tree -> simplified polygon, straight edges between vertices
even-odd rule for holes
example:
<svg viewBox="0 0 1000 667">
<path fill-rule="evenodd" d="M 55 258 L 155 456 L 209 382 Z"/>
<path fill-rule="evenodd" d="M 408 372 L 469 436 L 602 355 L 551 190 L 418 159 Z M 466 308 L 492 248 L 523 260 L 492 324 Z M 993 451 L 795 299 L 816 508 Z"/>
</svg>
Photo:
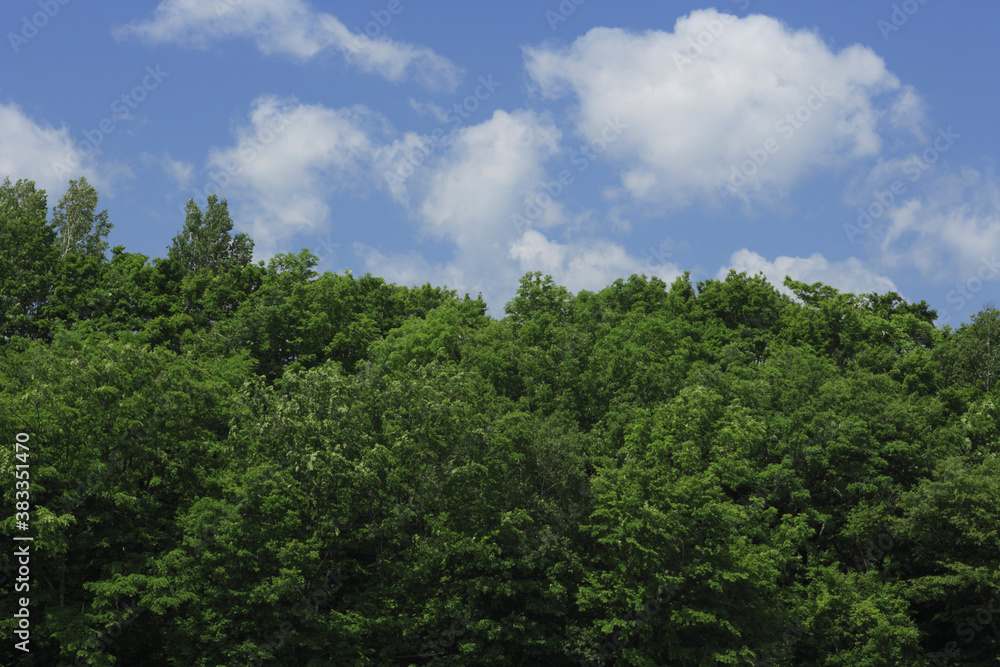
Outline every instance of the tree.
<svg viewBox="0 0 1000 667">
<path fill-rule="evenodd" d="M 752 277 L 731 269 L 725 281 L 710 280 L 698 284 L 697 306 L 702 312 L 701 328 L 709 331 L 708 335 L 703 336 L 706 340 L 719 339 L 717 343 L 720 349 L 730 344 L 750 355 L 757 364 L 763 361 L 765 352 L 780 326 L 782 315 L 789 305 L 790 299 L 768 284 L 762 273 Z M 725 332 L 719 330 L 719 321 L 725 326 Z"/>
<path fill-rule="evenodd" d="M 859 307 L 857 297 L 850 293 L 840 293 L 834 288 L 818 282 L 810 285 L 785 277 L 784 284 L 804 303 L 806 307 L 785 311 L 790 314 L 785 334 L 809 343 L 818 351 L 827 355 L 841 366 L 855 359 L 858 352 L 863 347 L 866 332 L 865 328 L 872 316 Z"/>
<path fill-rule="evenodd" d="M 779 587 L 783 573 L 796 566 L 797 551 L 810 532 L 804 516 L 782 516 L 759 500 L 737 505 L 730 497 L 734 490 L 750 481 L 754 473 L 746 461 L 764 446 L 765 428 L 746 408 L 724 405 L 721 396 L 703 387 L 689 387 L 678 396 L 651 409 L 637 410 L 616 460 L 608 460 L 592 479 L 596 505 L 583 529 L 593 535 L 599 546 L 591 551 L 578 598 L 581 609 L 595 617 L 583 635 L 592 646 L 583 657 L 606 664 L 663 665 L 751 664 L 755 653 L 779 637 L 783 624 L 797 622 L 791 588 Z M 639 611 L 653 603 L 655 611 L 644 615 Z"/>
<path fill-rule="evenodd" d="M 902 296 L 895 292 L 889 292 L 881 295 L 874 293 L 865 294 L 860 296 L 860 304 L 876 314 L 888 320 L 895 316 L 908 313 L 914 315 L 921 321 L 931 324 L 937 319 L 938 313 L 922 300 L 917 303 L 909 303 Z"/>
<path fill-rule="evenodd" d="M 1000 372 L 1000 311 L 988 304 L 984 309 L 973 316 L 971 323 L 962 326 L 956 336 L 960 358 L 971 377 L 982 382 L 985 392 L 990 392 L 991 387 L 998 384 L 997 377 Z"/>
<path fill-rule="evenodd" d="M 408 289 L 371 275 L 316 274 L 317 257 L 306 251 L 251 265 L 252 242 L 233 230 L 226 204 L 213 196 L 204 212 L 190 201 L 186 223 L 163 260 L 115 249 L 105 258 L 107 215 L 96 213 L 96 191 L 80 178 L 46 222 L 46 195 L 27 180 L 0 189 L 0 431 L 31 433 L 32 655 L 23 664 L 229 665 L 572 665 L 583 659 L 622 665 L 924 665 L 955 644 L 949 664 L 988 665 L 997 657 L 1000 464 L 1000 314 L 990 305 L 957 330 L 934 328 L 934 311 L 890 293 L 853 296 L 821 284 L 785 283 L 799 299 L 791 300 L 760 277 L 736 273 L 692 285 L 686 273 L 671 285 L 639 275 L 575 296 L 540 273 L 527 273 L 503 320 L 488 318 L 484 302 L 427 285 Z M 29 455 L 0 447 L 0 475 L 10 479 Z M 0 596 L 0 629 L 16 628 L 15 598 Z M 0 553 L 0 586 L 17 576 L 18 562 Z M 9 508 L 23 491 L 9 483 L 0 492 Z M 0 525 L 9 536 L 17 527 L 12 511 Z"/>
<path fill-rule="evenodd" d="M 216 358 L 188 350 L 184 355 L 136 344 L 135 340 L 78 328 L 56 332 L 52 343 L 21 341 L 0 350 L 0 427 L 9 433 L 30 433 L 30 485 L 35 536 L 32 549 L 31 617 L 41 620 L 32 630 L 32 649 L 40 664 L 59 665 L 59 659 L 88 655 L 87 664 L 109 665 L 108 656 L 96 657 L 92 648 L 117 610 L 136 597 L 136 578 L 145 573 L 148 562 L 171 551 L 182 528 L 176 520 L 179 509 L 209 492 L 228 455 L 219 445 L 227 435 L 234 405 L 230 399 L 249 374 L 249 364 L 240 358 Z M 120 664 L 166 665 L 153 654 L 159 635 L 156 605 L 165 606 L 150 590 L 140 602 L 146 609 L 135 626 L 111 645 Z M 0 452 L 0 475 L 14 479 L 13 447 Z M 14 597 L 1 597 L 3 617 L 12 618 Z M 2 490 L 4 504 L 14 507 L 14 484 Z M 6 532 L 14 526 L 12 513 L 4 521 Z"/>
<path fill-rule="evenodd" d="M 568 304 L 573 299 L 566 288 L 555 284 L 551 276 L 547 274 L 543 279 L 540 271 L 527 274 L 521 278 L 517 296 L 505 306 L 505 311 L 516 328 L 535 322 L 540 335 L 550 326 L 564 322 L 568 318 L 569 312 Z"/>
<path fill-rule="evenodd" d="M 38 321 L 41 310 L 47 301 L 52 287 L 54 267 L 58 259 L 55 244 L 55 231 L 46 223 L 47 203 L 45 190 L 36 190 L 33 181 L 19 180 L 14 185 L 8 177 L 0 187 L 0 337 L 7 338 L 18 335 L 35 338 L 43 336 L 43 328 Z"/>
<path fill-rule="evenodd" d="M 71 180 L 69 188 L 53 211 L 52 228 L 58 233 L 59 257 L 64 259 L 68 253 L 74 252 L 94 257 L 103 260 L 108 244 L 105 239 L 113 225 L 108 220 L 108 210 L 96 213 L 98 198 L 97 190 L 88 183 L 84 176 L 77 180 Z"/>
<path fill-rule="evenodd" d="M 233 227 L 226 200 L 219 201 L 217 195 L 210 195 L 204 214 L 192 198 L 187 204 L 185 226 L 181 233 L 174 237 L 168 252 L 168 257 L 180 263 L 187 273 L 194 273 L 206 269 L 224 269 L 234 267 L 244 267 L 252 260 L 253 242 L 246 233 L 239 233 L 234 236 L 230 234 Z"/>
<path fill-rule="evenodd" d="M 940 458 L 931 479 L 926 479 L 900 501 L 906 513 L 897 526 L 906 594 L 916 608 L 924 633 L 929 636 L 928 647 L 936 651 L 951 641 L 960 647 L 961 664 L 978 665 L 993 664 L 1000 648 L 997 618 L 1000 584 L 996 555 L 1000 552 L 1000 515 L 996 500 L 1000 495 L 1000 456 L 991 452 L 977 463 L 958 457 Z M 994 453 L 997 434 L 994 428 Z"/>
</svg>

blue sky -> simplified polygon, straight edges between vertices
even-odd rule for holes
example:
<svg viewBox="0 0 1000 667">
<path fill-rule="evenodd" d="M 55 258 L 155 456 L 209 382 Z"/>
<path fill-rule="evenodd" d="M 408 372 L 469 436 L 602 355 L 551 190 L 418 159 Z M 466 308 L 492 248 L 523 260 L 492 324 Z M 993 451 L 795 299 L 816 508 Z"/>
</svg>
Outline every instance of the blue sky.
<svg viewBox="0 0 1000 667">
<path fill-rule="evenodd" d="M 97 188 L 115 226 L 110 243 L 160 257 L 183 224 L 183 205 L 215 193 L 228 201 L 238 230 L 255 238 L 257 259 L 307 248 L 320 257 L 319 270 L 370 272 L 402 285 L 428 282 L 483 296 L 497 317 L 527 271 L 541 270 L 572 290 L 595 290 L 635 272 L 669 280 L 688 269 L 695 280 L 724 277 L 731 267 L 780 281 L 786 275 L 856 293 L 893 290 L 939 309 L 940 323 L 959 324 L 1000 294 L 1000 207 L 998 104 L 1000 100 L 1000 4 L 990 0 L 814 3 L 754 0 L 654 3 L 577 0 L 491 3 L 397 0 L 353 3 L 249 0 L 173 0 L 99 4 L 70 0 L 11 0 L 0 5 L 0 177 L 34 179 L 54 206 L 72 178 L 86 176 Z"/>
</svg>

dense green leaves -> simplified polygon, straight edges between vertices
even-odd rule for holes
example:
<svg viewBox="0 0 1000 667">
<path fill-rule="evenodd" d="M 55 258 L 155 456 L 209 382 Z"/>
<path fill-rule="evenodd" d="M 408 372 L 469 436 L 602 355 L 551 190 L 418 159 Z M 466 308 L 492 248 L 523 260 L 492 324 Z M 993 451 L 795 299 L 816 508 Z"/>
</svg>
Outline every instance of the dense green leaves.
<svg viewBox="0 0 1000 667">
<path fill-rule="evenodd" d="M 36 190 L 33 182 L 20 180 L 12 185 L 8 177 L 0 187 L 0 336 L 4 339 L 17 335 L 35 338 L 43 335 L 48 328 L 41 315 L 54 281 L 53 270 L 59 257 L 55 232 L 46 222 L 47 202 L 45 190 Z"/>
<path fill-rule="evenodd" d="M 193 200 L 189 201 L 186 208 L 186 218 L 183 230 L 173 240 L 168 253 L 168 258 L 179 263 L 187 273 L 194 273 L 206 269 L 223 269 L 246 266 L 252 258 L 253 242 L 245 233 L 238 233 L 235 237 L 230 234 L 233 227 L 226 200 L 219 201 L 216 195 L 209 195 L 206 209 L 203 213 Z"/>
<path fill-rule="evenodd" d="M 47 220 L 46 196 L 28 181 L 0 185 L 0 427 L 30 435 L 32 653 L 2 664 L 237 665 L 860 665 L 995 664 L 1000 634 L 1000 314 L 990 306 L 956 329 L 935 327 L 936 311 L 890 294 L 845 295 L 826 285 L 784 282 L 794 299 L 759 277 L 732 272 L 723 280 L 621 278 L 600 291 L 573 294 L 540 272 L 526 274 L 503 319 L 488 317 L 483 301 L 432 286 L 398 287 L 372 275 L 317 273 L 317 257 L 306 251 L 252 264 L 252 241 L 234 230 L 226 202 L 211 197 L 204 211 L 192 202 L 165 259 L 105 248 L 110 224 L 92 186 L 75 180 Z M 10 445 L 0 452 L 0 475 L 11 481 L 19 461 Z M 14 596 L 3 596 L 1 626 L 13 629 Z M 0 579 L 10 587 L 16 572 L 10 555 L 0 558 Z M 9 512 L 0 522 L 8 536 L 17 530 Z M 14 508 L 15 487 L 7 483 L 3 502 Z"/>
</svg>

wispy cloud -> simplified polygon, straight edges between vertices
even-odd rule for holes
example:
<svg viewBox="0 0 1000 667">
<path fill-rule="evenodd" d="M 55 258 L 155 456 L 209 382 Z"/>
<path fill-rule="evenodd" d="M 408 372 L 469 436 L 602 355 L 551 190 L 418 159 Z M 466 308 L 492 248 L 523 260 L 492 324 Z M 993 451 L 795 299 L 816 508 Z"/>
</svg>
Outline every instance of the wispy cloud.
<svg viewBox="0 0 1000 667">
<path fill-rule="evenodd" d="M 396 41 L 381 35 L 374 39 L 354 34 L 333 15 L 315 10 L 302 0 L 275 2 L 271 0 L 241 0 L 237 2 L 190 0 L 162 0 L 150 19 L 115 27 L 112 32 L 117 39 L 135 38 L 149 44 L 172 43 L 193 48 L 205 48 L 214 41 L 230 38 L 252 38 L 263 54 L 284 54 L 304 62 L 331 48 L 363 71 L 379 75 L 392 82 L 413 79 L 432 89 L 454 90 L 463 76 L 462 69 L 429 48 Z"/>
<path fill-rule="evenodd" d="M 969 167 L 959 167 L 944 171 L 929 184 L 924 193 L 907 199 L 888 212 L 882 224 L 872 228 L 873 237 L 878 240 L 880 260 L 889 268 L 916 267 L 925 278 L 941 282 L 963 277 L 986 258 L 1000 254 L 1000 180 L 991 170 L 984 173 Z"/>
<path fill-rule="evenodd" d="M 148 154 L 143 154 L 141 158 L 145 157 L 145 161 L 150 164 L 154 162 L 160 166 L 164 174 L 173 180 L 179 187 L 184 188 L 188 187 L 193 182 L 194 172 L 194 165 L 189 162 L 172 158 L 168 153 L 164 153 L 161 158 L 156 158 Z"/>
</svg>

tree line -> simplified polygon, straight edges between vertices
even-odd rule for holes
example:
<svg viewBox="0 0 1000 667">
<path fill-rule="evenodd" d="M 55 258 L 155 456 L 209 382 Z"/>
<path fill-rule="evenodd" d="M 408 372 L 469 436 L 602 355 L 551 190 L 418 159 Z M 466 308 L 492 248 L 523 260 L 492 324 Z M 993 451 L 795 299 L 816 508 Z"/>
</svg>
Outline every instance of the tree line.
<svg viewBox="0 0 1000 667">
<path fill-rule="evenodd" d="M 1000 646 L 1000 311 L 988 305 L 957 328 L 935 326 L 936 311 L 892 293 L 856 295 L 785 279 L 791 298 L 758 275 L 692 282 L 688 272 L 670 283 L 636 274 L 597 291 L 573 294 L 538 271 L 524 275 L 502 318 L 489 317 L 484 301 L 437 286 L 397 286 L 375 276 L 316 272 L 317 258 L 306 250 L 252 263 L 253 240 L 233 231 L 226 201 L 188 202 L 185 224 L 161 259 L 107 246 L 111 224 L 92 186 L 80 178 L 49 213 L 46 195 L 28 180 L 0 185 L 0 432 L 31 434 L 32 651 L 4 664 L 35 665 L 566 665 L 995 665 Z M 14 535 L 14 447 L 2 449 L 4 533 Z M 12 637 L 17 595 L 4 593 L 0 623 Z M 11 592 L 16 562 L 0 556 L 0 581 Z"/>
</svg>

